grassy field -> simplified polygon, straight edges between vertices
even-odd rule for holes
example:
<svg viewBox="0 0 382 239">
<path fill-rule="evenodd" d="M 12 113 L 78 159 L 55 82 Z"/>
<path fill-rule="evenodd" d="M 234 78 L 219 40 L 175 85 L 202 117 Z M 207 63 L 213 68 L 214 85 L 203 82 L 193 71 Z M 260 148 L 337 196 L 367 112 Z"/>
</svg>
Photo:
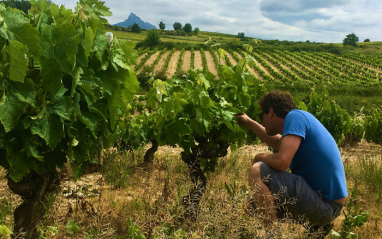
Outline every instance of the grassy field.
<svg viewBox="0 0 382 239">
<path fill-rule="evenodd" d="M 183 44 L 190 44 L 196 47 L 203 46 L 206 41 L 210 39 L 220 44 L 254 44 L 258 48 L 262 48 L 267 49 L 272 48 L 277 49 L 306 50 L 329 49 L 334 47 L 339 49 L 343 53 L 370 54 L 378 54 L 382 53 L 382 42 L 378 41 L 374 42 L 358 42 L 356 48 L 349 46 L 344 47 L 342 43 L 330 43 L 308 42 L 296 42 L 273 40 L 258 39 L 250 37 L 245 37 L 246 41 L 241 40 L 237 35 L 200 31 L 198 35 L 185 36 L 167 35 L 168 34 L 173 34 L 171 30 L 166 30 L 161 33 L 161 41 L 165 43 L 168 42 Z M 112 32 L 117 38 L 130 40 L 136 43 L 143 40 L 147 36 L 147 32 L 145 29 L 140 33 L 135 33 L 123 31 L 107 30 Z"/>
<path fill-rule="evenodd" d="M 163 32 L 159 31 L 161 34 L 161 41 L 165 43 L 168 42 L 182 44 L 189 44 L 197 46 L 198 45 L 203 45 L 207 40 L 211 39 L 222 44 L 231 43 L 233 42 L 236 43 L 240 42 L 240 38 L 234 35 L 219 33 L 206 32 L 202 31 L 197 35 L 193 35 L 189 36 L 190 35 L 182 36 L 172 35 L 167 35 L 167 32 L 171 32 L 173 31 L 168 31 Z M 147 31 L 143 31 L 140 33 L 135 33 L 123 31 L 107 30 L 108 31 L 113 32 L 114 36 L 118 38 L 123 39 L 130 40 L 136 43 L 143 40 L 147 35 Z"/>
<path fill-rule="evenodd" d="M 192 186 L 186 165 L 180 161 L 180 148 L 160 147 L 152 164 L 143 164 L 144 150 L 131 154 L 110 149 L 105 155 L 105 164 L 100 172 L 83 175 L 76 183 L 69 169 L 61 172 L 61 192 L 56 196 L 56 200 L 51 200 L 51 206 L 39 228 L 42 238 L 62 239 L 67 238 L 141 238 L 218 238 L 263 238 L 270 230 L 264 228 L 256 212 L 250 214 L 245 206 L 248 190 L 247 177 L 252 158 L 258 153 L 269 152 L 265 144 L 245 146 L 221 159 L 215 172 L 208 175 L 208 185 L 199 207 L 200 211 L 198 219 L 194 222 L 182 220 L 183 209 L 181 203 L 182 198 Z M 341 152 L 344 162 L 349 192 L 348 206 L 335 221 L 334 231 L 343 231 L 344 215 L 357 216 L 364 210 L 371 214 L 364 226 L 349 229 L 361 238 L 376 239 L 382 237 L 382 228 L 380 222 L 382 218 L 381 188 L 382 182 L 382 149 L 380 145 L 368 144 L 363 141 L 351 148 L 342 148 Z M 6 184 L 5 171 L 0 171 L 0 223 L 12 228 L 12 212 L 22 199 L 10 192 Z M 274 225 L 271 231 L 275 233 L 272 238 L 304 238 L 304 228 L 289 218 Z"/>
</svg>

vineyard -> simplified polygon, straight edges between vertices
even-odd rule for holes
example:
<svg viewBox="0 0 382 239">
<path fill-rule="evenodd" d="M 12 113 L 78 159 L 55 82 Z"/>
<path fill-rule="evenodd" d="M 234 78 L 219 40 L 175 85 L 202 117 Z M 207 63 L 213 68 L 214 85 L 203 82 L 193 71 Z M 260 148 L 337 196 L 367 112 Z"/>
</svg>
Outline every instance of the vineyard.
<svg viewBox="0 0 382 239">
<path fill-rule="evenodd" d="M 352 229 L 369 238 L 378 238 L 381 194 L 381 174 L 382 111 L 381 107 L 382 57 L 377 54 L 347 54 L 341 55 L 324 52 L 290 51 L 277 49 L 262 50 L 252 44 L 235 41 L 236 47 L 221 47 L 213 41 L 207 47 L 143 48 L 135 49 L 135 43 L 124 38 L 107 38 L 104 17 L 111 14 L 103 2 L 92 0 L 81 0 L 75 12 L 42 0 L 33 3 L 29 14 L 0 5 L 0 94 L 0 167 L 0 236 L 6 238 L 76 238 L 260 238 L 266 232 L 258 220 L 249 217 L 243 208 L 246 195 L 246 171 L 255 153 L 268 151 L 255 135 L 237 124 L 235 114 L 244 113 L 259 121 L 257 100 L 270 90 L 279 89 L 292 92 L 299 108 L 313 113 L 330 132 L 343 151 L 351 196 L 344 215 L 335 222 L 337 231 L 351 228 L 344 222 L 363 213 L 363 199 L 371 211 L 370 222 L 365 229 Z M 362 107 L 349 110 L 328 93 L 341 92 L 340 98 L 351 92 L 358 93 L 354 97 Z M 289 223 L 279 227 L 280 234 L 298 238 L 300 226 Z M 370 152 L 355 152 L 363 147 L 373 148 Z M 290 230 L 298 234 L 287 234 Z"/>
<path fill-rule="evenodd" d="M 253 67 L 249 68 L 249 72 L 258 80 L 277 85 L 285 85 L 292 86 L 295 84 L 302 84 L 314 87 L 318 85 L 349 86 L 357 86 L 371 87 L 380 86 L 382 82 L 382 59 L 379 55 L 364 57 L 352 55 L 342 56 L 326 53 L 291 52 L 278 50 L 266 52 L 255 50 L 250 53 L 245 50 L 227 51 L 223 57 L 219 56 L 217 49 L 206 51 L 202 50 L 198 51 L 191 50 L 186 52 L 184 49 L 178 50 L 152 50 L 148 49 L 141 51 L 134 70 L 139 74 L 146 66 L 145 72 L 150 71 L 156 76 L 159 72 L 164 72 L 168 78 L 184 75 L 191 69 L 197 69 L 201 68 L 211 72 L 218 78 L 217 69 L 219 64 L 227 65 L 231 67 L 237 64 L 239 60 L 249 56 L 253 57 L 257 61 Z"/>
</svg>

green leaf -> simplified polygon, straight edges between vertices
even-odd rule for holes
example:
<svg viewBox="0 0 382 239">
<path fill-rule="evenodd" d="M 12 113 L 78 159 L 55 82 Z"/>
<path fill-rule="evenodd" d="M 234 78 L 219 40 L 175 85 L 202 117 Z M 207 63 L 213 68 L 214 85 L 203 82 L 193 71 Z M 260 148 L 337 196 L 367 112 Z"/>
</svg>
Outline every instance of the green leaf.
<svg viewBox="0 0 382 239">
<path fill-rule="evenodd" d="M 230 196 L 234 196 L 233 193 L 230 188 L 228 184 L 225 182 L 224 185 L 225 183 L 225 187 L 227 191 Z"/>
<path fill-rule="evenodd" d="M 94 38 L 95 36 L 92 29 L 90 27 L 86 27 L 84 32 L 85 36 L 85 37 L 82 43 L 83 47 L 85 51 L 85 55 L 88 56 L 93 46 L 94 42 Z"/>
<path fill-rule="evenodd" d="M 80 116 L 80 118 L 82 121 L 90 131 L 95 139 L 97 139 L 97 137 L 99 130 L 99 119 L 98 115 L 90 112 L 82 112 L 82 116 Z"/>
<path fill-rule="evenodd" d="M 250 55 L 246 55 L 245 58 L 245 60 L 249 67 L 250 66 L 252 69 L 256 63 L 256 62 L 255 58 Z"/>
<path fill-rule="evenodd" d="M 338 239 L 342 237 L 340 233 L 336 231 L 332 230 L 331 230 L 330 234 L 332 238 L 338 238 Z"/>
<path fill-rule="evenodd" d="M 135 239 L 146 239 L 146 238 L 139 227 L 139 226 L 134 223 L 131 219 L 127 219 L 127 221 L 128 231 L 127 229 L 128 238 Z"/>
<path fill-rule="evenodd" d="M 200 98 L 200 105 L 205 108 L 209 108 L 213 106 L 213 102 L 209 96 L 207 95 L 201 95 Z"/>
<path fill-rule="evenodd" d="M 208 132 L 210 130 L 210 126 L 212 121 L 212 117 L 211 114 L 208 109 L 202 108 L 197 108 L 196 111 L 196 120 L 200 123 L 202 123 L 205 128 L 206 131 Z"/>
<path fill-rule="evenodd" d="M 35 103 L 37 92 L 35 89 L 35 85 L 32 79 L 28 78 L 26 79 L 25 79 L 24 83 L 14 82 L 10 82 L 9 85 L 9 92 L 13 94 L 19 102 L 23 102 L 35 107 Z"/>
<path fill-rule="evenodd" d="M 112 14 L 109 10 L 109 8 L 104 5 L 105 3 L 98 0 L 82 0 L 77 4 L 76 11 L 76 12 L 81 11 L 87 15 L 85 16 L 96 18 L 103 16 L 111 16 Z"/>
<path fill-rule="evenodd" d="M 41 51 L 39 34 L 38 30 L 35 28 L 30 24 L 17 25 L 13 25 L 11 24 L 8 29 L 10 31 L 14 34 L 15 39 L 25 45 L 28 49 L 34 56 L 39 57 Z"/>
<path fill-rule="evenodd" d="M 11 80 L 19 82 L 24 82 L 24 79 L 28 70 L 28 61 L 27 56 L 28 48 L 23 44 L 19 42 L 14 40 L 10 40 L 9 43 L 10 64 L 10 68 L 9 72 Z"/>
<path fill-rule="evenodd" d="M 38 162 L 35 171 L 40 175 L 52 172 L 55 172 L 56 168 L 62 168 L 67 161 L 67 157 L 66 159 L 67 154 L 64 152 L 58 149 L 55 150 L 44 154 L 42 161 L 43 162 Z"/>
<path fill-rule="evenodd" d="M 183 106 L 187 104 L 188 102 L 185 98 L 185 93 L 178 92 L 174 92 L 172 96 L 165 99 L 162 104 L 163 104 L 163 111 L 162 113 L 164 117 L 165 115 L 166 120 L 170 120 L 174 118 L 179 113 L 183 111 Z"/>
<path fill-rule="evenodd" d="M 130 70 L 123 70 L 124 74 L 123 83 L 124 88 L 122 91 L 123 96 L 126 101 L 130 103 L 134 98 L 135 93 L 139 90 L 139 82 L 137 79 L 136 74 L 133 70 L 129 69 Z"/>
<path fill-rule="evenodd" d="M 72 73 L 75 67 L 76 56 L 78 49 L 79 39 L 77 36 L 77 32 L 72 25 L 66 24 L 57 27 L 48 25 L 42 26 L 42 53 L 41 68 L 43 80 L 46 84 L 48 88 L 52 93 L 55 93 L 61 88 L 57 85 L 61 85 L 62 72 Z M 53 83 L 49 82 L 53 81 Z"/>
<path fill-rule="evenodd" d="M 168 95 L 167 88 L 168 84 L 166 82 L 159 80 L 155 80 L 153 84 L 153 90 L 151 91 L 155 92 L 155 96 L 157 100 L 157 101 L 161 102 L 162 100 L 163 95 L 167 96 Z"/>
<path fill-rule="evenodd" d="M 241 105 L 247 108 L 249 108 L 251 104 L 251 96 L 248 94 L 242 93 L 240 94 L 239 95 L 239 100 Z"/>
<path fill-rule="evenodd" d="M 44 66 L 41 70 L 41 78 L 42 82 L 45 86 L 52 94 L 56 94 L 61 88 L 62 86 L 61 82 L 63 75 L 63 74 L 58 63 L 54 60 L 42 60 L 41 63 Z"/>
<path fill-rule="evenodd" d="M 48 114 L 47 112 L 42 119 L 37 119 L 31 126 L 31 130 L 32 134 L 34 134 L 38 135 L 45 140 L 48 145 L 53 149 L 55 148 L 58 143 L 64 136 L 64 126 L 59 116 L 52 114 Z"/>
<path fill-rule="evenodd" d="M 95 52 L 97 57 L 101 64 L 102 65 L 104 65 L 107 60 L 106 53 L 110 47 L 108 43 L 107 42 L 107 37 L 103 35 L 97 35 L 94 40 L 93 48 L 93 52 Z"/>
<path fill-rule="evenodd" d="M 197 81 L 198 85 L 200 85 L 204 87 L 206 91 L 210 86 L 210 85 L 209 81 L 205 78 L 203 74 L 199 74 L 197 77 Z"/>
<path fill-rule="evenodd" d="M 181 138 L 186 135 L 190 135 L 192 132 L 192 130 L 188 124 L 183 120 L 179 119 L 180 120 L 175 120 L 170 123 L 166 126 L 167 139 L 170 144 L 170 145 L 174 145 L 180 141 L 180 137 Z"/>
<path fill-rule="evenodd" d="M 349 232 L 346 238 L 349 239 L 358 239 L 358 235 L 352 232 Z"/>
<path fill-rule="evenodd" d="M 70 220 L 66 225 L 66 227 L 67 231 L 71 234 L 75 234 L 81 231 L 80 227 L 76 224 L 74 220 Z"/>
<path fill-rule="evenodd" d="M 11 94 L 6 96 L 4 94 L 3 97 L 0 103 L 0 120 L 3 125 L 6 132 L 10 131 L 18 124 L 18 120 L 21 115 L 23 112 L 25 105 L 25 103 L 19 102 L 15 96 Z"/>
<path fill-rule="evenodd" d="M 60 94 L 59 94 L 55 96 L 54 96 L 51 101 L 52 104 L 49 109 L 51 113 L 57 114 L 57 115 L 66 120 L 72 120 L 74 116 L 73 117 L 74 112 L 73 105 L 73 100 L 72 98 L 68 96 L 64 96 Z M 64 89 L 66 88 L 61 88 Z"/>
<path fill-rule="evenodd" d="M 48 231 L 54 236 L 58 234 L 59 230 L 60 229 L 56 226 L 47 226 L 47 231 Z"/>
<path fill-rule="evenodd" d="M 108 104 L 109 110 L 109 117 L 112 130 L 114 130 L 115 126 L 119 119 L 121 114 L 121 112 L 119 108 L 117 106 L 122 100 L 122 96 L 119 94 L 115 93 L 112 95 L 107 97 Z"/>
<path fill-rule="evenodd" d="M 226 53 L 224 49 L 220 48 L 218 50 L 218 54 L 221 59 L 225 59 Z"/>
<path fill-rule="evenodd" d="M 7 152 L 7 159 L 9 163 L 10 167 L 9 168 L 9 174 L 12 179 L 16 182 L 18 182 L 24 178 L 30 171 L 30 170 L 34 170 L 36 166 L 36 162 L 34 158 L 28 157 L 21 151 L 20 150 L 20 143 L 16 141 L 12 141 L 7 144 L 6 148 Z"/>
<path fill-rule="evenodd" d="M 9 239 L 10 239 L 12 234 L 13 234 L 11 230 L 6 226 L 4 225 L 0 225 L 0 238 Z"/>
<path fill-rule="evenodd" d="M 233 78 L 234 72 L 233 73 L 232 69 L 225 65 L 220 66 L 222 67 L 222 71 L 221 74 L 224 81 L 231 80 Z"/>
</svg>

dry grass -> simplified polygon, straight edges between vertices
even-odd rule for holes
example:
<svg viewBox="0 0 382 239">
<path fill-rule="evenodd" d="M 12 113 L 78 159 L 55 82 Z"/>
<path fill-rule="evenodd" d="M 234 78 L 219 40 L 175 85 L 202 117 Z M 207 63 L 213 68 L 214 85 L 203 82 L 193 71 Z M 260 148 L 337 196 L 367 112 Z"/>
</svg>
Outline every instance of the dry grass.
<svg viewBox="0 0 382 239">
<path fill-rule="evenodd" d="M 208 181 L 207 190 L 199 205 L 200 211 L 198 219 L 194 222 L 180 220 L 183 213 L 181 202 L 182 198 L 192 186 L 188 176 L 186 165 L 180 159 L 180 148 L 160 147 L 152 164 L 146 165 L 142 164 L 142 151 L 134 154 L 119 154 L 115 151 L 110 151 L 107 155 L 109 162 L 117 163 L 118 170 L 107 164 L 103 167 L 103 173 L 93 173 L 85 175 L 75 183 L 70 173 L 62 173 L 61 191 L 54 201 L 52 206 L 39 229 L 44 233 L 41 238 L 122 238 L 131 238 L 133 225 L 137 225 L 136 235 L 140 232 L 149 238 L 266 238 L 267 233 L 269 238 L 304 238 L 304 231 L 302 226 L 290 222 L 279 222 L 272 228 L 264 228 L 258 215 L 250 215 L 246 209 L 248 168 L 251 164 L 252 157 L 257 153 L 269 151 L 263 144 L 256 146 L 246 146 L 222 159 L 214 173 L 208 175 Z M 368 221 L 363 227 L 354 229 L 360 238 L 381 238 L 382 229 L 380 225 L 382 208 L 381 203 L 376 202 L 376 193 L 370 193 L 370 188 L 364 184 L 359 176 L 358 158 L 365 154 L 380 155 L 381 146 L 370 145 L 363 143 L 352 149 L 344 149 L 342 153 L 344 157 L 349 189 L 356 189 L 358 193 L 358 201 L 364 210 L 368 211 L 371 215 Z M 11 211 L 22 201 L 7 189 L 5 179 L 0 180 L 0 202 L 6 200 L 12 203 L 4 224 L 12 229 L 12 220 Z M 71 219 L 81 228 L 79 232 L 71 234 L 66 226 Z M 125 180 L 116 186 L 107 182 L 106 178 Z M 335 230 L 341 230 L 342 214 L 335 222 Z M 231 196 L 227 190 L 225 184 L 236 192 Z M 121 177 L 121 173 L 128 173 L 129 177 Z M 3 177 L 6 173 L 1 169 L 0 173 Z M 381 160 L 378 155 L 376 161 Z M 114 177 L 109 176 L 114 173 Z M 130 222 L 130 232 L 128 227 Z"/>
</svg>

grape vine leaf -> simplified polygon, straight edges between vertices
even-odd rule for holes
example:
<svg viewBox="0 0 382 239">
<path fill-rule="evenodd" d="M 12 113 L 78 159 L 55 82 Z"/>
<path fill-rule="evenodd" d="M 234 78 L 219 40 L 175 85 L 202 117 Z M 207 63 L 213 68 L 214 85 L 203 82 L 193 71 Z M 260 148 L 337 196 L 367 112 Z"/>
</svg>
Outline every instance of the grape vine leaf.
<svg viewBox="0 0 382 239">
<path fill-rule="evenodd" d="M 15 126 L 17 124 L 18 120 L 24 109 L 25 103 L 19 102 L 15 96 L 11 94 L 7 95 L 6 97 L 4 94 L 2 100 L 1 98 L 0 107 L 0 120 L 3 125 L 6 132 L 8 132 L 12 130 Z"/>
<path fill-rule="evenodd" d="M 16 141 L 12 141 L 7 144 L 7 158 L 13 160 L 9 160 L 10 167 L 9 172 L 10 177 L 16 182 L 19 182 L 23 177 L 29 173 L 31 169 L 35 169 L 36 165 L 36 161 L 32 158 L 31 157 L 27 157 L 20 151 L 20 147 Z"/>
<path fill-rule="evenodd" d="M 31 129 L 32 134 L 36 134 L 38 135 L 45 140 L 48 145 L 53 149 L 55 148 L 60 139 L 64 137 L 64 126 L 59 116 L 52 114 L 50 114 L 46 113 L 43 118 L 35 120 L 36 121 L 32 124 Z"/>
<path fill-rule="evenodd" d="M 15 40 L 10 40 L 9 43 L 10 64 L 9 75 L 11 80 L 19 82 L 24 82 L 24 79 L 28 70 L 28 61 L 27 56 L 28 48 L 23 44 Z"/>
<path fill-rule="evenodd" d="M 78 45 L 80 41 L 73 26 L 68 24 L 64 24 L 58 28 L 50 25 L 46 25 L 42 27 L 42 47 L 41 62 L 42 80 L 50 91 L 55 94 L 60 88 L 61 86 L 62 71 L 71 74 L 75 68 L 76 56 L 78 49 Z"/>
</svg>

